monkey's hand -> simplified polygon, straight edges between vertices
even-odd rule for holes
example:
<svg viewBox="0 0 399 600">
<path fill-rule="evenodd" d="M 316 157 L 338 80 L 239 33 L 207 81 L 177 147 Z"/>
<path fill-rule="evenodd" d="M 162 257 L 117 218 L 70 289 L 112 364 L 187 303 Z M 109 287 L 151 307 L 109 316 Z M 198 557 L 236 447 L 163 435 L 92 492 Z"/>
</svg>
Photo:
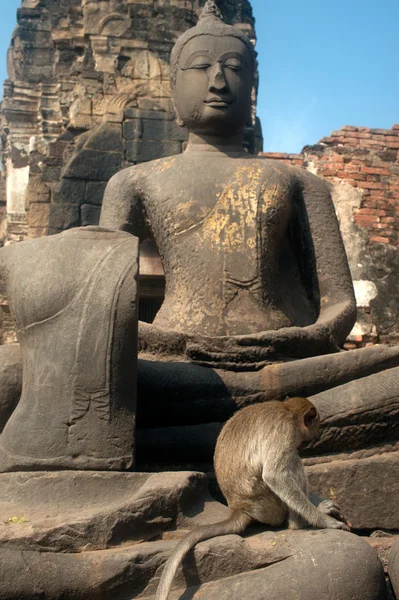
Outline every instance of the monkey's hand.
<svg viewBox="0 0 399 600">
<path fill-rule="evenodd" d="M 329 529 L 336 529 L 345 531 L 350 532 L 350 527 L 344 523 L 335 519 L 335 518 L 326 515 L 325 518 L 326 519 L 324 528 Z"/>
<path fill-rule="evenodd" d="M 341 522 L 347 526 L 350 530 L 352 528 L 352 524 L 348 521 L 341 511 L 338 505 L 334 504 L 331 500 L 324 500 L 318 505 L 318 509 L 324 514 L 331 517 L 336 520 Z"/>
</svg>

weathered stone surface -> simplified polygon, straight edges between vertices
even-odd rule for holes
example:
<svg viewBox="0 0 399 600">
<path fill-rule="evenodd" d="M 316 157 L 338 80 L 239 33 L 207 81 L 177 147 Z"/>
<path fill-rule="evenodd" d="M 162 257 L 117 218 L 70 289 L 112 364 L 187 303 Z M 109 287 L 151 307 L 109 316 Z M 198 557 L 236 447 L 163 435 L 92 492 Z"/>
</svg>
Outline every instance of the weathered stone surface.
<svg viewBox="0 0 399 600">
<path fill-rule="evenodd" d="M 79 209 L 80 208 L 78 204 L 66 203 L 54 204 L 49 205 L 50 209 L 48 224 L 48 233 L 51 234 L 62 232 L 64 230 L 70 229 L 78 226 L 80 214 Z"/>
<path fill-rule="evenodd" d="M 23 386 L 21 399 L 0 436 L 0 471 L 55 469 L 123 470 L 131 467 L 134 459 L 136 357 L 137 339 L 137 302 L 138 240 L 127 233 L 107 231 L 94 227 L 73 229 L 62 234 L 8 246 L 0 250 L 0 277 L 4 277 L 14 316 L 18 324 L 17 331 L 23 359 Z"/>
<path fill-rule="evenodd" d="M 264 600 L 269 597 L 292 598 L 299 600 L 320 600 L 321 596 L 333 600 L 386 600 L 384 574 L 375 552 L 362 539 L 340 532 L 324 531 L 320 532 L 279 532 L 254 535 L 243 539 L 237 536 L 228 536 L 207 541 L 195 548 L 195 563 L 191 552 L 184 562 L 183 570 L 178 573 L 170 598 L 174 600 L 183 597 L 191 598 Z M 161 566 L 174 546 L 173 542 L 160 541 L 116 548 L 100 552 L 90 551 L 78 554 L 38 553 L 0 548 L 0 597 L 10 600 L 38 600 L 44 596 L 49 600 L 63 599 L 95 600 L 101 592 L 103 600 L 129 600 L 133 597 L 153 598 L 158 581 Z M 182 597 L 184 587 L 189 587 Z"/>
<path fill-rule="evenodd" d="M 105 152 L 84 148 L 75 156 L 65 168 L 63 174 L 63 178 L 71 178 L 87 180 L 107 181 L 117 172 L 121 169 L 122 163 L 122 154 L 114 152 Z"/>
<path fill-rule="evenodd" d="M 123 127 L 123 132 L 125 139 L 130 140 L 139 139 L 143 137 L 143 123 L 141 119 L 131 119 L 124 122 Z"/>
<path fill-rule="evenodd" d="M 373 456 L 369 458 L 349 460 L 335 460 L 307 467 L 310 489 L 323 497 L 332 499 L 336 501 L 355 529 L 378 529 L 399 530 L 399 522 L 398 500 L 399 494 L 399 451 Z"/>
<path fill-rule="evenodd" d="M 376 554 L 363 540 L 342 532 L 322 531 L 324 532 L 293 532 L 281 534 L 263 534 L 247 540 L 248 546 L 259 551 L 266 546 L 275 544 L 275 561 L 271 566 L 202 585 L 199 590 L 189 588 L 189 597 L 195 599 L 205 598 L 209 600 L 264 600 L 272 597 L 302 600 L 319 600 L 324 597 L 330 600 L 385 600 L 386 592 L 383 570 Z M 172 596 L 170 600 L 176 600 L 179 596 Z"/>
<path fill-rule="evenodd" d="M 171 121 L 175 119 L 175 114 L 172 112 L 167 112 L 147 110 L 136 108 L 130 108 L 125 109 L 125 117 L 129 119 L 144 119 L 169 120 Z"/>
<path fill-rule="evenodd" d="M 188 139 L 188 132 L 186 128 L 177 126 L 176 122 L 156 120 L 143 120 L 143 138 L 147 140 L 161 140 L 180 141 L 182 142 Z"/>
<path fill-rule="evenodd" d="M 9 344 L 0 347 L 0 433 L 17 405 L 20 397 L 22 386 L 22 359 L 19 344 Z"/>
<path fill-rule="evenodd" d="M 389 574 L 396 596 L 399 597 L 399 539 L 393 547 L 389 556 L 388 569 Z"/>
<path fill-rule="evenodd" d="M 86 148 L 103 151 L 123 153 L 124 149 L 120 125 L 113 123 L 105 123 L 92 132 L 85 145 Z"/>
<path fill-rule="evenodd" d="M 227 508 L 212 501 L 207 494 L 207 477 L 200 473 L 117 473 L 70 471 L 59 471 L 55 473 L 0 473 L 0 510 L 2 518 L 0 525 L 0 549 L 7 548 L 26 551 L 76 553 L 111 548 L 123 544 L 143 542 L 159 537 L 165 531 L 183 523 L 190 523 L 192 518 L 199 513 L 199 522 L 223 519 L 228 512 Z M 14 516 L 25 520 L 22 524 L 7 521 Z"/>
<path fill-rule="evenodd" d="M 106 186 L 106 182 L 86 182 L 86 194 L 85 199 L 86 203 L 101 206 Z"/>
<path fill-rule="evenodd" d="M 133 162 L 145 162 L 157 159 L 157 158 L 166 157 L 181 153 L 181 143 L 174 141 L 163 141 L 165 142 L 155 141 L 136 140 L 132 141 L 127 141 L 126 159 Z"/>
<path fill-rule="evenodd" d="M 56 203 L 83 204 L 85 197 L 85 189 L 86 185 L 85 181 L 77 179 L 71 179 L 63 178 L 55 187 L 53 193 L 53 201 Z"/>
<path fill-rule="evenodd" d="M 88 204 L 84 204 L 81 208 L 81 220 L 83 226 L 94 225 L 98 225 L 100 217 L 100 213 L 101 209 L 100 206 L 96 206 Z"/>
</svg>

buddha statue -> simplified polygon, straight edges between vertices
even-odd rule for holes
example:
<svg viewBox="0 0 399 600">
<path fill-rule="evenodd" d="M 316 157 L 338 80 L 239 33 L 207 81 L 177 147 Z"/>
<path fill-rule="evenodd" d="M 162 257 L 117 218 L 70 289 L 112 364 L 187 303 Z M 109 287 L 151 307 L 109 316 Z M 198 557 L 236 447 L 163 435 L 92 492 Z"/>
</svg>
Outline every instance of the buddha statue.
<svg viewBox="0 0 399 600">
<path fill-rule="evenodd" d="M 310 456 L 365 451 L 388 442 L 393 450 L 397 439 L 397 427 L 392 426 L 399 380 L 399 349 L 382 346 L 345 352 L 341 349 L 356 320 L 356 304 L 345 250 L 327 182 L 305 170 L 248 154 L 243 147 L 243 132 L 250 119 L 256 55 L 250 40 L 239 30 L 224 23 L 214 3 L 208 2 L 197 26 L 181 35 L 171 54 L 171 83 L 178 122 L 189 129 L 188 146 L 183 154 L 136 165 L 117 173 L 109 182 L 104 197 L 100 225 L 107 228 L 126 231 L 140 238 L 148 227 L 162 257 L 166 283 L 165 301 L 152 324 L 139 323 L 140 346 L 138 412 L 138 456 L 145 456 L 145 462 L 209 463 L 220 424 L 238 407 L 250 402 L 296 395 L 312 395 L 322 414 L 324 428 L 321 439 L 305 452 Z"/>
<path fill-rule="evenodd" d="M 0 444 L 0 507 L 5 520 L 0 527 L 0 597 L 9 599 L 110 598 L 154 597 L 161 567 L 185 527 L 224 520 L 229 510 L 208 496 L 204 473 L 148 473 L 128 471 L 168 466 L 209 465 L 220 424 L 243 404 L 301 394 L 311 395 L 323 418 L 321 438 L 305 450 L 311 490 L 336 498 L 356 529 L 398 529 L 395 492 L 398 488 L 398 348 L 377 347 L 347 353 L 340 350 L 356 319 L 356 306 L 346 256 L 329 191 L 324 181 L 303 170 L 251 156 L 243 148 L 243 131 L 251 116 L 251 98 L 256 57 L 250 41 L 238 30 L 225 24 L 214 2 L 208 1 L 198 25 L 179 37 L 171 57 L 173 94 L 178 120 L 190 130 L 187 150 L 179 155 L 131 167 L 112 177 L 106 190 L 99 227 L 74 229 L 53 237 L 28 241 L 0 250 L 0 275 L 6 279 L 11 308 L 16 318 L 23 365 L 23 392 L 13 413 L 11 365 L 19 360 L 17 348 L 1 347 L 0 376 Z M 188 596 L 258 600 L 274 595 L 312 599 L 323 597 L 358 600 L 386 600 L 384 571 L 374 550 L 361 537 L 337 531 L 250 531 L 245 540 L 236 536 L 215 538 L 196 550 L 196 560 L 175 583 L 178 589 L 189 586 Z M 137 418 L 135 396 L 137 342 L 136 311 L 137 240 L 149 229 L 162 257 L 166 281 L 165 301 L 152 324 L 139 323 Z"/>
</svg>

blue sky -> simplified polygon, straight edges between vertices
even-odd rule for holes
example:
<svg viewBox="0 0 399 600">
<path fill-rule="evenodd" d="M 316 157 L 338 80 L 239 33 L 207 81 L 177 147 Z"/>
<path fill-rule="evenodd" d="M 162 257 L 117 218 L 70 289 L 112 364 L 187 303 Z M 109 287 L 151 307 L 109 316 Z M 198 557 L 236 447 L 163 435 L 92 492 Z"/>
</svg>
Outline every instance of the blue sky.
<svg viewBox="0 0 399 600">
<path fill-rule="evenodd" d="M 260 75 L 258 113 L 262 122 L 266 151 L 299 152 L 305 144 L 317 143 L 321 138 L 344 125 L 351 125 L 388 128 L 399 121 L 399 44 L 398 40 L 399 0 L 336 0 L 328 2 L 317 0 L 252 0 L 257 29 Z M 6 52 L 16 20 L 16 11 L 22 0 L 2 0 L 0 31 L 0 82 L 6 78 Z"/>
</svg>

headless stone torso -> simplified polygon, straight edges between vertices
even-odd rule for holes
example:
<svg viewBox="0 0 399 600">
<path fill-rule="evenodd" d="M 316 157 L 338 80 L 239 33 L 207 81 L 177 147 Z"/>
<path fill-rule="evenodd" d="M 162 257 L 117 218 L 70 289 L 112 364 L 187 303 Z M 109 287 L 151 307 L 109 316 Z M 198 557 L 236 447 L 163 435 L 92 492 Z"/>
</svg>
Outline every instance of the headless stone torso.
<svg viewBox="0 0 399 600">
<path fill-rule="evenodd" d="M 135 176 L 143 208 L 149 220 L 164 262 L 167 285 L 166 299 L 154 322 L 154 326 L 187 333 L 220 336 L 244 334 L 292 326 L 306 326 L 317 320 L 317 289 L 306 289 L 305 275 L 301 270 L 301 255 L 311 252 L 311 244 L 304 243 L 306 233 L 303 229 L 303 205 L 293 169 L 278 166 L 243 154 L 238 158 L 219 153 L 191 151 L 181 156 L 164 159 L 135 168 Z M 201 178 L 201 186 L 193 177 L 194 172 Z"/>
<path fill-rule="evenodd" d="M 15 317 L 23 361 L 23 387 L 21 399 L 0 437 L 0 471 L 74 468 L 79 469 L 118 470 L 132 467 L 134 454 L 135 395 L 137 328 L 135 307 L 138 241 L 127 233 L 106 231 L 96 228 L 83 228 L 69 231 L 63 234 L 26 242 L 1 250 L 0 263 L 5 273 L 10 304 Z"/>
</svg>

